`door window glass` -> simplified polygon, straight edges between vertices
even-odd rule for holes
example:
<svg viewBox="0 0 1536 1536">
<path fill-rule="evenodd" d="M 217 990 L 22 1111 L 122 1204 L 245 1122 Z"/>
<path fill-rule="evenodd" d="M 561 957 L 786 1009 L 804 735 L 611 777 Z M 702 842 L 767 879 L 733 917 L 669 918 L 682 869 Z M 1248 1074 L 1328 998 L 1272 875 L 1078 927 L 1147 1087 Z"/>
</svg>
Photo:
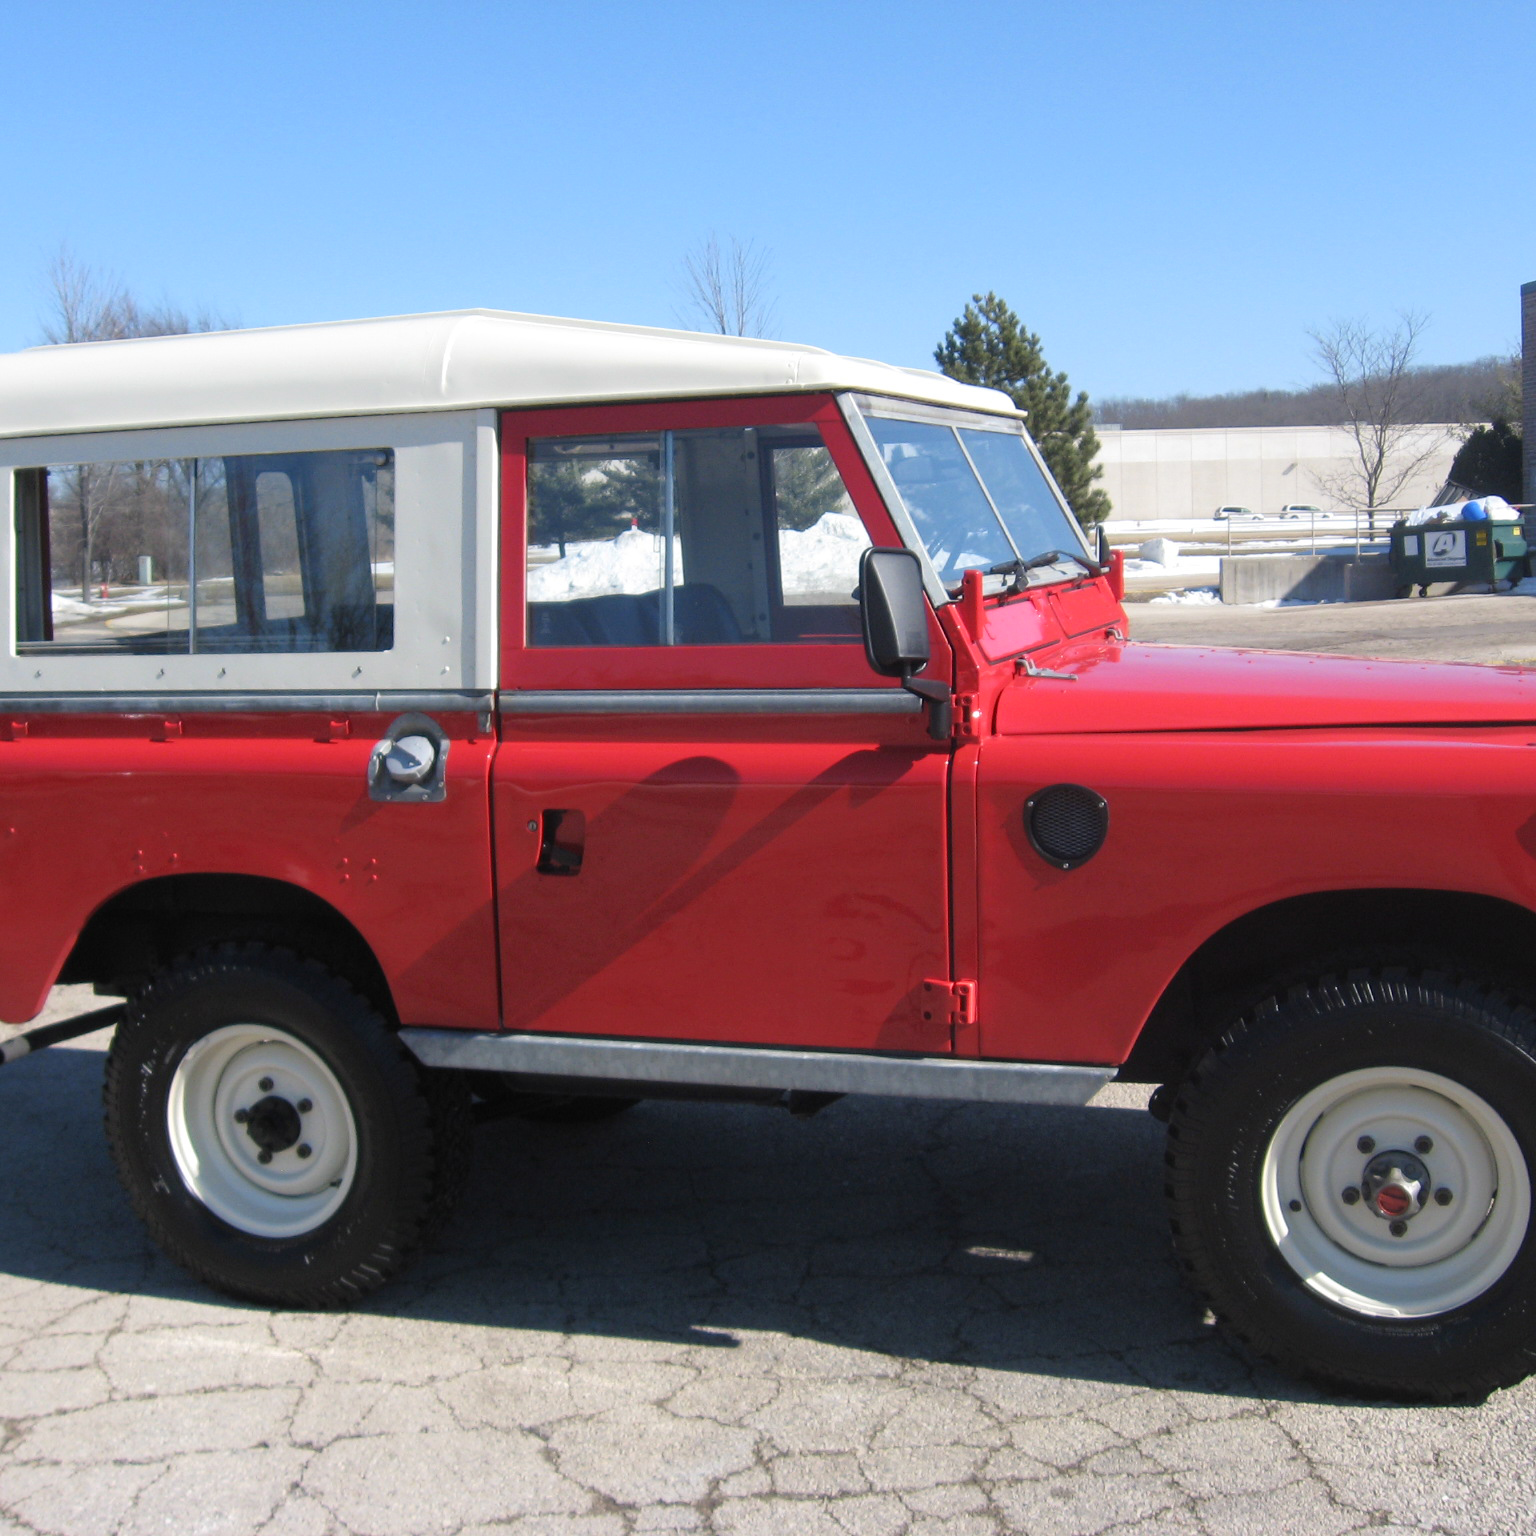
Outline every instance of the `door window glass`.
<svg viewBox="0 0 1536 1536">
<path fill-rule="evenodd" d="M 534 646 L 624 646 L 699 645 L 859 638 L 854 597 L 859 554 L 869 541 L 828 452 L 814 428 L 763 427 L 707 429 L 531 441 L 528 459 L 528 640 Z"/>
</svg>

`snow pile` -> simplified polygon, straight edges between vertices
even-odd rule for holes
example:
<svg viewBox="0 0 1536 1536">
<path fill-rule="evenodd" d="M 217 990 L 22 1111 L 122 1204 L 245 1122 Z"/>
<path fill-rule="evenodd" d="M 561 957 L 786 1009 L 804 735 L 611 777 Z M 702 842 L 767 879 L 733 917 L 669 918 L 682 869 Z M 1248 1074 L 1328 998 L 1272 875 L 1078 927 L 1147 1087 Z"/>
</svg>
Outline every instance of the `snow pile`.
<svg viewBox="0 0 1536 1536">
<path fill-rule="evenodd" d="M 638 594 L 659 590 L 663 581 L 663 540 L 660 534 L 630 528 L 613 539 L 567 543 L 565 556 L 529 570 L 528 599 L 535 602 L 559 602 L 617 593 Z M 859 557 L 870 542 L 858 517 L 833 511 L 806 530 L 781 530 L 778 539 L 784 596 L 836 593 L 845 597 L 857 583 Z M 674 537 L 674 581 L 680 585 L 685 579 L 681 542 Z"/>
<path fill-rule="evenodd" d="M 780 530 L 779 551 L 784 596 L 835 593 L 845 597 L 857 585 L 859 560 L 869 541 L 862 524 L 856 516 L 828 512 L 807 530 Z"/>
<path fill-rule="evenodd" d="M 1176 566 L 1180 556 L 1180 546 L 1174 540 L 1163 537 L 1158 537 L 1144 542 L 1137 547 L 1137 559 L 1142 562 L 1165 566 Z"/>
<path fill-rule="evenodd" d="M 568 543 L 566 556 L 529 571 L 527 599 L 540 602 L 556 602 L 617 593 L 639 594 L 660 589 L 663 579 L 663 537 L 633 527 L 613 539 Z M 674 537 L 674 581 L 683 581 L 680 543 Z"/>
<path fill-rule="evenodd" d="M 1188 605 L 1200 605 L 1219 604 L 1221 599 L 1218 591 L 1212 587 L 1199 587 L 1195 588 L 1178 589 L 1160 594 L 1149 599 L 1149 603 L 1172 603 Z"/>
</svg>

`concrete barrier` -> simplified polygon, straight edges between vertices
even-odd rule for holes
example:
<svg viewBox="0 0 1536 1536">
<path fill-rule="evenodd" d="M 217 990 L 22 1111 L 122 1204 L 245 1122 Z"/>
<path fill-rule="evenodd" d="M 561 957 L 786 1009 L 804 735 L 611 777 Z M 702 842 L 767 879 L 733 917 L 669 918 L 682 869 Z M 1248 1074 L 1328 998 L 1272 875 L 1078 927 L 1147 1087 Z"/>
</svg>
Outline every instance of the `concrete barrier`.
<svg viewBox="0 0 1536 1536">
<path fill-rule="evenodd" d="M 1223 604 L 1249 604 L 1288 599 L 1303 601 L 1365 601 L 1389 599 L 1395 595 L 1395 576 L 1385 555 L 1368 555 L 1357 558 L 1352 553 L 1249 556 L 1224 558 L 1220 561 L 1220 591 Z"/>
</svg>

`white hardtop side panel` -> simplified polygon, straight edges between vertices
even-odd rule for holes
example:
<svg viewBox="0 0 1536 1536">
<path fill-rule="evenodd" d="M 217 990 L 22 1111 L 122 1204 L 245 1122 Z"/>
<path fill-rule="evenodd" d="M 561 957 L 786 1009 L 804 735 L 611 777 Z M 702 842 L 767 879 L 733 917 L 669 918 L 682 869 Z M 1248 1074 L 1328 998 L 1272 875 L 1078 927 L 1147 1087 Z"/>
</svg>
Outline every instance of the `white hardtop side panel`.
<svg viewBox="0 0 1536 1536">
<path fill-rule="evenodd" d="M 1018 415 L 1007 395 L 953 381 L 937 373 L 841 356 L 814 347 L 771 341 L 477 310 L 415 316 L 45 347 L 0 356 L 0 438 L 177 425 L 461 409 L 790 392 L 849 390 Z"/>
<path fill-rule="evenodd" d="M 0 441 L 0 474 L 7 529 L 0 583 L 0 621 L 6 639 L 0 650 L 0 693 L 340 692 L 390 690 L 494 690 L 497 675 L 496 526 L 498 506 L 494 411 L 274 422 Z M 395 633 L 393 650 L 365 652 L 162 655 L 17 655 L 15 469 L 53 465 L 385 447 L 395 450 Z"/>
</svg>

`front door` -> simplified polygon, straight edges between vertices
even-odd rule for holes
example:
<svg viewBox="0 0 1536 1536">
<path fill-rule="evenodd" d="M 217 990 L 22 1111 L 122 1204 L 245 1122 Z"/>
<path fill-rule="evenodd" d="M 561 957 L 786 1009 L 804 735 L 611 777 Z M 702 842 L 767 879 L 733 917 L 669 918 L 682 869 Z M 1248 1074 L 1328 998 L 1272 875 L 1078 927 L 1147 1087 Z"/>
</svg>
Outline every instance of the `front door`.
<svg viewBox="0 0 1536 1536">
<path fill-rule="evenodd" d="M 492 783 L 505 1024 L 521 1030 L 829 1048 L 938 1052 L 951 1049 L 949 1026 L 923 998 L 923 980 L 948 975 L 947 745 L 931 741 L 910 697 L 866 664 L 854 592 L 862 549 L 899 542 L 830 397 L 800 397 L 507 413 L 503 420 L 505 594 L 501 740 Z M 948 677 L 949 657 L 935 625 L 933 676 Z"/>
</svg>

